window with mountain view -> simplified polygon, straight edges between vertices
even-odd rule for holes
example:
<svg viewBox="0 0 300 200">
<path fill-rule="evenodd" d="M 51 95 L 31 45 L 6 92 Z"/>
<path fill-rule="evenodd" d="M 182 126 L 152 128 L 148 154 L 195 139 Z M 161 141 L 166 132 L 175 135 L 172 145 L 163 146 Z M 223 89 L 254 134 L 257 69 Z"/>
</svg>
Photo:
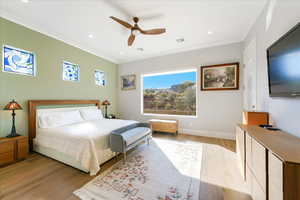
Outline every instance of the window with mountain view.
<svg viewBox="0 0 300 200">
<path fill-rule="evenodd" d="M 153 75 L 143 75 L 143 114 L 158 114 L 177 115 L 196 116 L 196 70 L 193 71 L 181 72 L 173 72 L 161 74 Z"/>
</svg>

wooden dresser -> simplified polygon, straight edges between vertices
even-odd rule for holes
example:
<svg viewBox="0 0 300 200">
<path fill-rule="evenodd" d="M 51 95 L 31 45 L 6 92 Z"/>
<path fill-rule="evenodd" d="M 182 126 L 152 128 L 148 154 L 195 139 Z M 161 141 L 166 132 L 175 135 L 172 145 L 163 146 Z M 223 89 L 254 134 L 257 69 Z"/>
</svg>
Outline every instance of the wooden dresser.
<svg viewBox="0 0 300 200">
<path fill-rule="evenodd" d="M 248 186 L 248 188 L 253 200 L 300 200 L 300 138 L 284 132 L 282 131 L 272 131 L 252 125 L 238 125 L 236 131 L 237 153 L 242 174 Z"/>
<path fill-rule="evenodd" d="M 3 166 L 13 163 L 17 161 L 25 159 L 28 155 L 29 146 L 28 145 L 28 137 L 26 136 L 17 136 L 19 137 L 9 138 L 0 138 L 0 167 Z"/>
</svg>

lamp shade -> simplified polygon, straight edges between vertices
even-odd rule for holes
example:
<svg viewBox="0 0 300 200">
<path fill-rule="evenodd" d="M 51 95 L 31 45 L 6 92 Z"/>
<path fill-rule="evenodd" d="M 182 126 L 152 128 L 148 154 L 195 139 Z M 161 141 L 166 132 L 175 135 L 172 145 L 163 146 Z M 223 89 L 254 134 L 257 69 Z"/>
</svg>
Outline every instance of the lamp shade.
<svg viewBox="0 0 300 200">
<path fill-rule="evenodd" d="M 22 107 L 14 100 L 13 100 L 7 104 L 4 108 L 4 110 L 22 110 Z"/>
<path fill-rule="evenodd" d="M 111 103 L 107 100 L 106 100 L 102 102 L 102 105 L 105 106 L 109 106 L 110 104 Z"/>
</svg>

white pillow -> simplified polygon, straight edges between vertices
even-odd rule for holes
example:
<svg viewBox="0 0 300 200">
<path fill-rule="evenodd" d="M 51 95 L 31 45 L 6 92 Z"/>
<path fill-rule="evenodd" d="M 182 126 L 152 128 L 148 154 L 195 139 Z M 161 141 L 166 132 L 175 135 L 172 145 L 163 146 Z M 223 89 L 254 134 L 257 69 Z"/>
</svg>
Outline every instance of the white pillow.
<svg viewBox="0 0 300 200">
<path fill-rule="evenodd" d="M 78 110 L 75 111 L 59 112 L 45 113 L 39 116 L 39 127 L 42 128 L 53 128 L 71 124 L 82 122 L 83 120 Z"/>
<path fill-rule="evenodd" d="M 89 108 L 85 109 L 80 109 L 80 111 L 81 115 L 84 120 L 99 120 L 104 118 L 101 110 L 99 109 L 94 109 Z"/>
</svg>

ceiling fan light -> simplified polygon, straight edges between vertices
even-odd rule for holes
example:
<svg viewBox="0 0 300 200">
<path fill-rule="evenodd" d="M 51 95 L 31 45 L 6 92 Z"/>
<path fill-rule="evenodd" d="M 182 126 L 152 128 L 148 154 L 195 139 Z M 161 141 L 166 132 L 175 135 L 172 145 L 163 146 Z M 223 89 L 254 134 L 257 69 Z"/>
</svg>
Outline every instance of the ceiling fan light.
<svg viewBox="0 0 300 200">
<path fill-rule="evenodd" d="M 136 36 L 140 34 L 140 31 L 136 29 L 134 31 L 133 29 L 131 33 Z"/>
</svg>

